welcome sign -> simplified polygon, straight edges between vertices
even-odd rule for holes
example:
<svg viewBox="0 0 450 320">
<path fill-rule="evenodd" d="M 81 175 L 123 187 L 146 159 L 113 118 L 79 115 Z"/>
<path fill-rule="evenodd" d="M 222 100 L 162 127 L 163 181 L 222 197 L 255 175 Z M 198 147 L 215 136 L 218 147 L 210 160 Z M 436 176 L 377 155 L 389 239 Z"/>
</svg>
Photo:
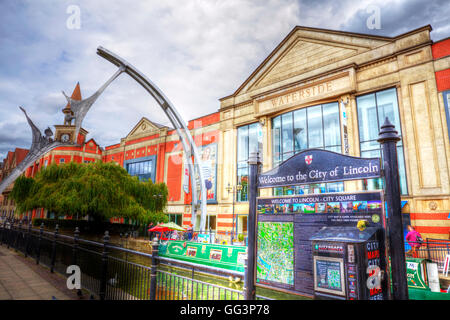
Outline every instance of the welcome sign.
<svg viewBox="0 0 450 320">
<path fill-rule="evenodd" d="M 283 162 L 280 166 L 258 176 L 258 188 L 262 188 L 286 186 L 302 184 L 319 183 L 361 179 L 376 178 L 381 177 L 381 165 L 380 158 L 361 158 L 343 155 L 335 152 L 317 149 L 309 149 L 295 155 Z"/>
</svg>

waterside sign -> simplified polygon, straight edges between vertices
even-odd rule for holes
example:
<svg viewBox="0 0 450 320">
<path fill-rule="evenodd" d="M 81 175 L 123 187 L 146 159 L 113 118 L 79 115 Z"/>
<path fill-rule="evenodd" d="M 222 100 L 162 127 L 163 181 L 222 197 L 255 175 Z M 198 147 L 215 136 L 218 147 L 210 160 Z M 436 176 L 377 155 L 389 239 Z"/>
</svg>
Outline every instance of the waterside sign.
<svg viewBox="0 0 450 320">
<path fill-rule="evenodd" d="M 255 100 L 256 109 L 255 110 L 257 115 L 259 116 L 276 112 L 286 108 L 307 103 L 313 101 L 341 95 L 355 90 L 356 86 L 354 69 L 350 68 L 348 71 L 317 81 L 310 83 L 301 85 L 273 95 L 265 96 Z"/>
<path fill-rule="evenodd" d="M 348 156 L 329 151 L 317 149 L 308 149 L 293 156 L 281 164 L 280 166 L 258 176 L 258 188 L 262 188 L 288 186 L 303 184 L 332 182 L 350 180 L 377 178 L 381 176 L 381 163 L 379 158 L 360 158 Z"/>
</svg>

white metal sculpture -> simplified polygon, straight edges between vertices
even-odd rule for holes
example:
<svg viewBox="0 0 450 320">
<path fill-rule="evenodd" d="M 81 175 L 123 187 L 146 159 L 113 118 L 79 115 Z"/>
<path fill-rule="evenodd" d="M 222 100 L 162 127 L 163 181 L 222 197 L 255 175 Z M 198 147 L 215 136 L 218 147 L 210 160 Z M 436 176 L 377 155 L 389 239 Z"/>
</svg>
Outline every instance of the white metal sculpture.
<svg viewBox="0 0 450 320">
<path fill-rule="evenodd" d="M 205 231 L 206 217 L 206 188 L 201 167 L 201 161 L 198 150 L 190 133 L 185 123 L 172 104 L 158 87 L 154 84 L 142 73 L 122 58 L 100 46 L 97 49 L 97 54 L 114 64 L 119 68 L 113 76 L 98 90 L 93 95 L 86 99 L 82 100 L 74 100 L 63 93 L 70 105 L 74 115 L 64 121 L 70 121 L 75 120 L 75 128 L 74 141 L 66 143 L 50 139 L 53 134 L 49 128 L 45 132 L 45 138 L 41 133 L 28 116 L 23 108 L 20 107 L 25 114 L 28 122 L 32 129 L 33 138 L 29 153 L 25 158 L 4 180 L 0 182 L 0 194 L 28 168 L 44 155 L 57 147 L 75 145 L 82 123 L 87 113 L 93 104 L 110 83 L 116 79 L 122 72 L 126 73 L 141 85 L 155 99 L 169 119 L 179 136 L 184 149 L 190 175 L 192 190 L 192 222 L 195 230 Z M 200 206 L 201 214 L 200 225 L 197 225 L 197 212 Z M 197 191 L 197 185 L 199 185 L 201 198 L 199 202 Z M 192 161 L 192 155 L 194 158 L 194 164 Z"/>
<path fill-rule="evenodd" d="M 0 182 L 0 194 L 24 172 L 28 167 L 32 165 L 44 155 L 57 147 L 68 146 L 73 146 L 76 142 L 81 125 L 89 109 L 99 96 L 106 88 L 122 71 L 119 70 L 97 91 L 89 98 L 82 100 L 74 100 L 66 96 L 64 92 L 63 92 L 71 106 L 74 116 L 76 131 L 74 135 L 74 141 L 64 142 L 53 140 L 51 137 L 53 133 L 50 128 L 45 130 L 45 136 L 42 135 L 41 132 L 29 117 L 24 108 L 19 107 L 24 113 L 27 120 L 32 130 L 32 143 L 27 155 L 11 172 L 7 177 Z"/>
</svg>

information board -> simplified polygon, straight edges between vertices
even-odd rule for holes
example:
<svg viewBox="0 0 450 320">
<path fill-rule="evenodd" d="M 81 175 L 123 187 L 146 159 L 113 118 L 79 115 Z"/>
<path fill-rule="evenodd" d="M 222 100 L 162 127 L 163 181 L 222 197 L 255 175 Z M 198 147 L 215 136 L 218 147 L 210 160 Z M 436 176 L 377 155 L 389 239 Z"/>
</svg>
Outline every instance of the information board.
<svg viewBox="0 0 450 320">
<path fill-rule="evenodd" d="M 317 194 L 273 197 L 263 197 L 257 198 L 258 237 L 257 260 L 258 279 L 273 280 L 262 276 L 262 271 L 268 268 L 259 257 L 264 256 L 270 256 L 270 250 L 284 252 L 285 257 L 287 250 L 292 250 L 294 271 L 293 276 L 293 290 L 311 295 L 314 289 L 312 251 L 310 238 L 325 226 L 355 226 L 359 220 L 366 220 L 369 226 L 384 226 L 384 208 L 382 204 L 384 194 L 380 191 L 373 192 L 341 193 Z M 291 233 L 278 235 L 271 239 L 266 233 L 262 234 L 262 227 L 266 228 L 271 223 L 291 223 L 293 227 L 293 246 L 287 246 L 282 249 L 273 244 L 271 249 L 267 252 L 268 243 L 274 243 L 282 239 L 291 238 Z M 290 281 L 281 281 L 277 279 L 273 285 L 290 283 Z M 287 229 L 279 229 L 282 233 Z"/>
</svg>

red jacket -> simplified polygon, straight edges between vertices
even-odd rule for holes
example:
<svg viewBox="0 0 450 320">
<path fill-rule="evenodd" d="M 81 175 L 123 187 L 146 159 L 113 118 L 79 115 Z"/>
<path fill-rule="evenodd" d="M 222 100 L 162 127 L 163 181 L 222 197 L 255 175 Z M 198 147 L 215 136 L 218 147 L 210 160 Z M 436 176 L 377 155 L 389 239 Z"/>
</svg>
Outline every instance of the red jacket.
<svg viewBox="0 0 450 320">
<path fill-rule="evenodd" d="M 414 230 L 411 231 L 407 233 L 409 234 L 406 235 L 406 239 L 408 243 L 411 247 L 413 247 L 417 248 L 421 246 L 417 241 L 418 236 L 421 234 Z"/>
</svg>

